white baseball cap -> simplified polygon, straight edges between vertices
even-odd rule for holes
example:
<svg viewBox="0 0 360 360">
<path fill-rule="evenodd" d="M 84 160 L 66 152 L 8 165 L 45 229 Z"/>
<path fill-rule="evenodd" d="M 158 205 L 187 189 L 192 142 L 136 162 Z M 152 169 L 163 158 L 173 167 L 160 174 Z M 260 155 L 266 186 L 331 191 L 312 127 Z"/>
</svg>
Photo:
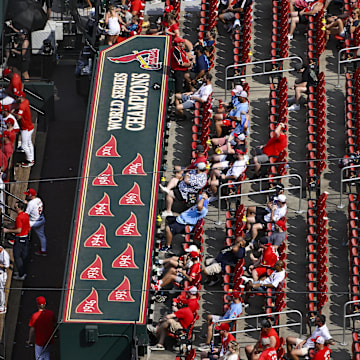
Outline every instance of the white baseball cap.
<svg viewBox="0 0 360 360">
<path fill-rule="evenodd" d="M 190 245 L 189 247 L 184 250 L 187 252 L 199 252 L 199 250 L 197 246 L 195 245 Z"/>
<path fill-rule="evenodd" d="M 243 91 L 243 87 L 240 85 L 236 85 L 232 91 L 236 96 Z"/>
<path fill-rule="evenodd" d="M 197 168 L 202 171 L 203 170 L 207 169 L 206 168 L 206 163 L 204 162 L 200 162 L 198 163 L 197 164 Z"/>
<path fill-rule="evenodd" d="M 191 293 L 189 294 L 196 295 L 198 291 L 198 290 L 196 286 L 191 286 L 193 287 L 190 287 L 188 291 Z"/>
<path fill-rule="evenodd" d="M 325 344 L 325 340 L 324 337 L 320 336 L 317 336 L 315 340 L 312 340 L 316 343 L 321 344 Z"/>
<path fill-rule="evenodd" d="M 286 201 L 286 196 L 284 194 L 280 194 L 277 198 L 280 202 L 285 203 Z"/>
<path fill-rule="evenodd" d="M 248 95 L 246 91 L 241 91 L 237 96 L 245 98 L 249 97 L 248 96 Z"/>
</svg>

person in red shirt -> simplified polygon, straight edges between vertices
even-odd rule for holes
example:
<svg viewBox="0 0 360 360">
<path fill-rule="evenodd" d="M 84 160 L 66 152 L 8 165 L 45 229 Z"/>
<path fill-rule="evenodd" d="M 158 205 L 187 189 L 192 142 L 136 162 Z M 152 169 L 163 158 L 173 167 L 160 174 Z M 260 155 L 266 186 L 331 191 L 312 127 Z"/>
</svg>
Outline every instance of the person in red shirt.
<svg viewBox="0 0 360 360">
<path fill-rule="evenodd" d="M 14 125 L 14 121 L 11 117 L 6 121 L 7 129 L 6 131 L 5 131 L 0 135 L 2 143 L 1 143 L 3 150 L 4 154 L 8 160 L 10 158 L 14 151 L 14 145 L 16 138 L 16 133 L 13 127 Z"/>
<path fill-rule="evenodd" d="M 13 251 L 15 262 L 19 273 L 14 273 L 13 279 L 18 280 L 25 280 L 26 276 L 27 276 L 26 271 L 27 267 L 28 253 L 29 240 L 30 228 L 29 215 L 25 212 L 26 204 L 20 201 L 18 201 L 15 206 L 15 209 L 17 213 L 14 229 L 3 228 L 3 233 L 11 233 L 16 234 L 15 240 L 9 240 L 9 244 L 14 245 Z"/>
<path fill-rule="evenodd" d="M 274 348 L 276 350 L 279 348 L 280 344 L 280 340 L 278 334 L 274 328 L 273 330 L 270 320 L 266 319 L 264 319 L 261 323 L 261 330 L 260 337 L 255 346 L 249 345 L 245 347 L 245 351 L 248 359 L 251 360 L 255 360 L 259 359 L 261 353 L 264 349 L 262 343 L 262 339 L 265 338 L 269 338 L 270 340 L 270 348 Z"/>
<path fill-rule="evenodd" d="M 10 80 L 10 82 L 6 91 L 9 96 L 14 97 L 17 92 L 23 90 L 23 83 L 22 83 L 20 75 L 14 72 L 11 69 L 7 68 L 5 69 L 4 69 L 2 74 L 4 78 L 6 78 Z"/>
<path fill-rule="evenodd" d="M 184 84 L 184 75 L 187 70 L 191 67 L 192 63 L 191 63 L 185 50 L 185 41 L 182 37 L 176 36 L 173 41 L 174 45 L 171 50 L 171 56 L 170 61 L 171 67 L 175 80 L 175 93 L 179 93 L 183 92 Z"/>
<path fill-rule="evenodd" d="M 194 319 L 193 313 L 189 307 L 185 306 L 177 311 L 171 314 L 166 315 L 163 320 L 160 320 L 159 324 L 155 327 L 152 325 L 147 325 L 147 330 L 151 333 L 158 338 L 158 343 L 150 348 L 154 351 L 165 350 L 164 345 L 165 339 L 169 331 L 172 333 L 185 329 L 189 329 Z"/>
<path fill-rule="evenodd" d="M 329 360 L 331 355 L 331 351 L 327 345 L 325 345 L 325 341 L 324 337 L 320 336 L 318 336 L 315 340 L 315 358 L 314 356 L 313 360 Z"/>
<path fill-rule="evenodd" d="M 259 177 L 260 173 L 261 164 L 269 162 L 270 157 L 278 156 L 287 146 L 287 136 L 285 132 L 286 130 L 286 125 L 283 123 L 279 123 L 275 130 L 273 138 L 270 138 L 266 145 L 259 147 L 255 149 L 255 156 L 253 157 L 254 165 L 254 178 Z"/>
<path fill-rule="evenodd" d="M 131 13 L 133 16 L 138 15 L 139 17 L 140 13 L 140 12 L 143 7 L 141 0 L 132 0 L 130 4 L 131 12 Z"/>
<path fill-rule="evenodd" d="M 35 358 L 39 360 L 46 360 L 50 359 L 50 345 L 53 340 L 53 335 L 56 324 L 56 318 L 54 312 L 46 309 L 46 300 L 44 296 L 40 296 L 36 298 L 38 308 L 38 311 L 33 314 L 29 322 L 29 336 L 27 342 L 28 346 L 34 343 L 34 337 L 35 339 Z"/>
<path fill-rule="evenodd" d="M 34 147 L 32 141 L 32 136 L 34 128 L 31 118 L 31 113 L 29 101 L 25 98 L 25 94 L 23 91 L 19 91 L 15 94 L 19 97 L 17 101 L 19 104 L 17 111 L 15 114 L 16 118 L 20 121 L 20 128 L 22 147 L 25 153 L 26 158 L 26 162 L 21 164 L 22 167 L 30 167 L 34 165 Z"/>
<path fill-rule="evenodd" d="M 263 249 L 263 252 L 259 259 L 256 260 L 253 265 L 249 266 L 249 271 L 251 271 L 252 277 L 255 282 L 260 278 L 266 275 L 268 269 L 272 269 L 277 261 L 279 260 L 279 255 L 276 247 L 267 242 L 267 238 L 261 238 L 259 241 L 259 249 Z"/>
<path fill-rule="evenodd" d="M 172 309 L 175 313 L 181 306 L 185 305 L 189 307 L 195 315 L 199 308 L 198 299 L 198 290 L 196 286 L 193 286 L 188 289 L 185 289 L 186 293 L 186 295 L 182 294 L 178 296 L 179 297 L 173 299 L 173 304 Z"/>
<path fill-rule="evenodd" d="M 263 337 L 261 341 L 263 349 L 264 349 L 261 353 L 259 359 L 260 360 L 278 360 L 276 348 L 270 347 L 270 338 L 268 337 Z"/>
</svg>

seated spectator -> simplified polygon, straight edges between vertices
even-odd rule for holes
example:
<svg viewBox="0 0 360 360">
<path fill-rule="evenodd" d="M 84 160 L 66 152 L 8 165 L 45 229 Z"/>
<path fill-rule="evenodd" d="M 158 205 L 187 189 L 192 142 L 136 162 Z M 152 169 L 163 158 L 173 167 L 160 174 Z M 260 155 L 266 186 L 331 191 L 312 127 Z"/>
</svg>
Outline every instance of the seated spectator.
<svg viewBox="0 0 360 360">
<path fill-rule="evenodd" d="M 153 325 L 147 325 L 147 330 L 152 334 L 158 338 L 158 342 L 155 346 L 151 346 L 150 349 L 153 351 L 165 351 L 164 343 L 167 335 L 169 331 L 174 334 L 181 330 L 185 331 L 189 328 L 192 323 L 194 319 L 193 313 L 189 307 L 185 306 L 175 312 L 167 315 L 162 319 L 161 318 L 159 322 L 155 328 Z"/>
<path fill-rule="evenodd" d="M 286 224 L 284 220 L 279 220 L 272 226 L 274 227 L 274 231 L 269 235 L 260 239 L 259 242 L 263 242 L 265 241 L 273 246 L 277 249 L 284 241 L 286 238 Z M 254 245 L 256 245 L 256 239 L 249 244 L 251 249 L 256 249 L 259 247 Z M 266 239 L 264 240 L 261 239 Z"/>
<path fill-rule="evenodd" d="M 189 281 L 190 285 L 192 285 L 196 282 L 201 271 L 201 264 L 199 258 L 199 253 L 195 251 L 196 252 L 190 252 L 191 261 L 185 263 L 184 267 L 170 268 L 160 280 L 156 280 L 156 276 L 152 278 L 155 282 L 155 284 L 151 284 L 151 288 L 155 291 L 159 291 L 166 286 L 175 282 L 183 286 L 185 281 Z"/>
<path fill-rule="evenodd" d="M 326 25 L 326 30 L 325 35 L 326 43 L 328 42 L 330 35 L 338 35 L 346 39 L 350 38 L 351 36 L 359 26 L 359 21 L 360 9 L 356 8 L 356 9 L 352 10 L 351 15 L 346 19 L 337 18 L 332 22 Z"/>
<path fill-rule="evenodd" d="M 196 196 L 200 191 L 207 183 L 206 164 L 202 162 L 196 163 L 196 169 L 186 172 L 182 178 L 178 174 L 170 180 L 166 187 L 160 184 L 160 190 L 166 194 L 165 201 L 166 210 L 162 213 L 162 217 L 172 216 L 172 206 L 175 200 L 185 203 L 191 206 L 195 203 Z"/>
<path fill-rule="evenodd" d="M 195 159 L 193 159 L 190 165 L 185 168 L 181 166 L 176 165 L 174 168 L 175 177 L 180 179 L 184 176 L 184 172 L 195 169 L 197 168 L 197 164 L 201 162 L 206 163 L 207 159 L 205 155 L 204 147 L 200 144 L 196 146 L 195 153 Z"/>
<path fill-rule="evenodd" d="M 289 40 L 293 40 L 293 34 L 295 30 L 298 23 L 307 23 L 308 21 L 308 16 L 315 15 L 320 11 L 323 9 L 324 5 L 322 1 L 314 1 L 309 4 L 307 4 L 307 7 L 299 11 L 294 11 L 290 13 L 290 28 L 288 36 Z"/>
<path fill-rule="evenodd" d="M 195 286 L 185 289 L 186 293 L 186 297 L 182 294 L 172 300 L 172 308 L 173 312 L 174 312 L 178 311 L 181 307 L 186 306 L 188 306 L 194 314 L 199 310 L 199 306 L 198 301 L 199 298 L 198 293 L 198 288 Z"/>
<path fill-rule="evenodd" d="M 229 334 L 230 327 L 228 323 L 223 322 L 216 326 L 215 325 L 215 330 L 219 332 L 221 341 L 221 348 L 214 348 L 212 352 L 208 351 L 206 346 L 198 348 L 202 351 L 199 357 L 203 360 L 226 359 L 223 357 L 227 354 L 229 345 L 232 343 L 237 352 L 239 347 L 235 340 L 235 338 L 230 332 Z M 237 360 L 239 359 L 234 359 Z"/>
<path fill-rule="evenodd" d="M 195 55 L 195 63 L 188 73 L 185 74 L 185 80 L 191 92 L 194 92 L 195 86 L 199 82 L 204 79 L 202 78 L 208 73 L 209 67 L 209 62 L 207 57 L 204 52 L 204 47 L 200 45 L 198 45 L 192 49 Z"/>
<path fill-rule="evenodd" d="M 242 313 L 242 305 L 240 297 L 240 293 L 237 291 L 233 291 L 230 295 L 233 300 L 225 314 L 223 316 L 217 315 L 207 315 L 207 326 L 206 343 L 201 345 L 198 350 L 205 351 L 210 351 L 210 343 L 212 339 L 213 331 L 213 323 L 217 323 L 218 321 L 225 320 L 229 320 L 230 323 L 232 319 L 238 318 Z M 223 323 L 220 325 L 224 327 Z M 224 352 L 226 348 L 225 346 Z M 229 327 L 226 328 L 229 329 Z"/>
<path fill-rule="evenodd" d="M 224 360 L 240 360 L 240 344 L 235 341 L 230 341 L 227 348 L 228 349 L 223 358 L 221 359 Z"/>
<path fill-rule="evenodd" d="M 276 360 L 277 358 L 277 352 L 275 348 L 271 347 L 270 342 L 270 338 L 262 338 L 261 341 L 262 346 L 263 350 L 260 355 L 259 360 Z"/>
<path fill-rule="evenodd" d="M 288 98 L 288 103 L 295 101 L 296 102 L 289 107 L 288 108 L 289 111 L 296 111 L 300 110 L 300 101 L 302 94 L 307 93 L 310 86 L 316 86 L 318 80 L 315 71 L 308 66 L 297 63 L 293 66 L 297 72 L 301 74 L 301 79 L 295 80 L 294 86 L 291 88 L 295 89 L 295 96 Z"/>
<path fill-rule="evenodd" d="M 191 226 L 190 230 L 198 221 L 198 220 L 202 219 L 207 215 L 208 209 L 208 196 L 206 192 L 199 196 L 198 203 L 194 206 L 183 212 L 177 217 L 173 216 L 167 216 L 166 221 L 167 223 L 165 227 L 166 237 L 166 243 L 161 249 L 161 251 L 169 251 L 173 248 L 171 247 L 172 241 L 174 235 L 179 234 L 184 234 L 185 232 L 186 224 Z"/>
<path fill-rule="evenodd" d="M 119 16 L 120 14 L 121 23 L 126 26 L 126 25 L 130 24 L 133 16 L 132 15 L 128 10 L 129 10 L 129 7 L 125 4 L 123 4 L 119 6 L 120 12 Z"/>
<path fill-rule="evenodd" d="M 270 340 L 270 347 L 273 348 L 278 349 L 280 345 L 280 340 L 278 334 L 274 328 L 273 328 L 271 323 L 269 319 L 264 319 L 261 323 L 261 330 L 260 337 L 255 346 L 249 345 L 245 347 L 245 350 L 248 360 L 255 360 L 259 359 L 260 355 L 264 350 L 263 346 L 262 345 L 262 339 L 265 338 L 269 338 Z"/>
<path fill-rule="evenodd" d="M 289 7 L 290 13 L 293 12 L 295 12 L 301 10 L 305 8 L 309 5 L 310 1 L 311 2 L 316 0 L 288 0 L 289 2 Z"/>
<path fill-rule="evenodd" d="M 205 34 L 205 38 L 203 39 L 199 39 L 199 42 L 195 44 L 195 46 L 199 44 L 205 48 L 206 47 L 214 47 L 216 38 L 216 31 L 215 29 L 211 29 L 211 30 L 206 32 Z"/>
<path fill-rule="evenodd" d="M 238 0 L 234 6 L 228 5 L 228 7 L 224 10 L 222 12 L 219 16 L 220 21 L 225 24 L 229 23 L 228 24 L 227 29 L 228 32 L 231 32 L 233 25 L 233 21 L 235 18 L 235 13 L 242 13 L 252 4 L 252 0 Z"/>
<path fill-rule="evenodd" d="M 185 40 L 179 36 L 175 37 L 173 41 L 174 45 L 171 49 L 171 55 L 170 62 L 173 73 L 175 80 L 175 93 L 181 93 L 184 88 L 184 76 L 186 72 L 192 65 L 185 50 Z"/>
<path fill-rule="evenodd" d="M 276 248 L 274 246 L 267 242 L 267 238 L 263 236 L 263 238 L 259 240 L 259 250 L 261 251 L 261 255 L 258 259 L 253 256 L 251 259 L 253 262 L 253 264 L 249 266 L 249 271 L 251 274 L 254 281 L 256 281 L 266 276 L 268 270 L 272 270 L 275 264 L 279 259 L 279 255 Z"/>
<path fill-rule="evenodd" d="M 3 123 L 2 130 L 7 130 L 7 127 L 6 122 L 12 120 L 13 122 L 13 129 L 17 135 L 19 133 L 20 129 L 19 125 L 15 117 L 11 112 L 10 107 L 10 105 L 4 105 L 0 108 L 2 108 L 2 119 Z M 4 127 L 5 124 L 5 129 Z"/>
<path fill-rule="evenodd" d="M 306 356 L 309 352 L 309 350 L 314 348 L 315 346 L 314 342 L 318 336 L 323 337 L 326 342 L 333 345 L 335 344 L 329 332 L 328 328 L 326 324 L 326 319 L 325 315 L 320 315 L 316 317 L 315 322 L 316 327 L 312 334 L 304 340 L 299 338 L 291 337 L 286 337 L 287 354 L 287 358 L 290 359 L 297 360 L 301 357 Z"/>
<path fill-rule="evenodd" d="M 129 24 L 125 25 L 121 25 L 122 35 L 126 37 L 133 36 L 131 35 L 136 35 L 137 30 L 139 25 L 139 17 L 137 16 L 133 16 L 131 21 Z"/>
<path fill-rule="evenodd" d="M 213 118 L 215 122 L 215 128 L 217 137 L 221 136 L 223 127 L 230 127 L 233 121 L 237 122 L 236 126 L 239 130 L 239 131 L 246 134 L 249 127 L 249 119 L 247 115 L 249 111 L 249 103 L 247 99 L 247 95 L 246 91 L 241 91 L 241 92 L 234 94 L 238 96 L 238 101 L 236 105 L 233 109 L 227 112 L 220 114 L 215 114 Z"/>
<path fill-rule="evenodd" d="M 248 157 L 242 150 L 236 149 L 235 150 L 234 158 L 235 160 L 232 164 L 228 161 L 224 161 L 214 165 L 211 172 L 209 181 L 210 189 L 214 197 L 216 197 L 218 193 L 218 187 L 222 184 L 226 183 L 232 180 L 236 181 L 240 176 L 241 174 L 245 172 L 247 168 Z M 210 200 L 215 200 L 214 198 Z"/>
<path fill-rule="evenodd" d="M 329 348 L 328 345 L 324 344 L 326 343 L 325 339 L 321 336 L 317 336 L 317 337 L 315 340 L 315 357 L 312 359 L 317 360 L 329 360 L 332 352 Z"/>
<path fill-rule="evenodd" d="M 211 84 L 212 76 L 210 73 L 206 73 L 203 77 L 203 83 L 201 87 L 195 92 L 179 93 L 175 94 L 175 103 L 176 113 L 180 115 L 184 120 L 184 114 L 183 109 L 195 109 L 195 102 L 197 101 L 202 104 L 207 102 L 208 98 L 212 93 L 213 89 Z"/>
<path fill-rule="evenodd" d="M 246 309 L 249 305 L 248 301 L 253 292 L 257 293 L 266 292 L 268 288 L 272 289 L 276 289 L 279 285 L 285 278 L 286 274 L 284 269 L 285 265 L 283 261 L 279 260 L 274 264 L 275 271 L 273 271 L 271 275 L 267 277 L 263 280 L 254 281 L 252 278 L 242 277 L 246 283 L 244 301 L 244 306 Z"/>
<path fill-rule="evenodd" d="M 258 178 L 260 175 L 261 164 L 269 163 L 271 157 L 277 157 L 287 146 L 287 136 L 285 132 L 286 130 L 286 125 L 283 123 L 279 123 L 275 130 L 273 138 L 272 136 L 265 146 L 261 146 L 254 149 L 255 156 L 253 157 L 254 165 L 254 174 L 253 178 Z"/>
<path fill-rule="evenodd" d="M 215 151 L 215 155 L 212 155 L 211 160 L 213 163 L 217 163 L 225 161 L 229 161 L 231 162 L 235 161 L 234 154 L 235 156 L 235 150 L 239 150 L 244 153 L 246 153 L 246 139 L 245 134 L 238 132 L 238 128 L 237 130 L 232 131 L 231 134 L 222 138 L 214 138 L 210 140 Z"/>
<path fill-rule="evenodd" d="M 205 260 L 205 267 L 203 271 L 207 278 L 204 283 L 208 283 L 208 286 L 213 286 L 217 284 L 221 279 L 217 276 L 225 271 L 225 265 L 236 266 L 237 262 L 245 257 L 245 249 L 246 243 L 244 239 L 239 235 L 235 240 L 234 245 L 224 247 L 215 258 L 209 257 Z"/>
<path fill-rule="evenodd" d="M 221 113 L 228 112 L 232 109 L 237 105 L 239 101 L 238 98 L 238 94 L 239 94 L 243 91 L 243 87 L 240 85 L 236 85 L 231 91 L 231 97 L 232 95 L 231 102 L 229 103 L 221 103 L 219 99 L 219 106 L 216 111 L 217 114 Z"/>
</svg>

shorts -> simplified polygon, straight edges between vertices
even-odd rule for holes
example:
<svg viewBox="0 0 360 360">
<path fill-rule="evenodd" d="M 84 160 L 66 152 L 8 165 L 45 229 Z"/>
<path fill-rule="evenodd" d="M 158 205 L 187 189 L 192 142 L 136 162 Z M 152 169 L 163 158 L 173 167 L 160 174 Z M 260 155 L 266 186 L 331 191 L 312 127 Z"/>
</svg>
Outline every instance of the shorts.
<svg viewBox="0 0 360 360">
<path fill-rule="evenodd" d="M 169 328 L 170 332 L 174 333 L 178 330 L 184 329 L 183 328 L 179 322 L 174 319 L 170 319 L 168 320 L 169 326 Z"/>
<path fill-rule="evenodd" d="M 264 216 L 268 214 L 268 210 L 267 212 L 263 207 L 256 207 L 256 211 L 255 220 L 256 223 L 260 223 L 264 225 L 266 225 L 266 221 L 264 220 Z"/>
<path fill-rule="evenodd" d="M 175 280 L 175 282 L 178 282 L 176 283 L 182 284 L 184 282 L 185 278 L 185 276 L 181 273 L 177 273 Z"/>
<path fill-rule="evenodd" d="M 175 80 L 175 93 L 180 93 L 183 91 L 184 85 L 184 75 L 186 71 L 176 70 L 173 75 Z"/>
<path fill-rule="evenodd" d="M 302 24 L 307 24 L 308 22 L 308 17 L 304 15 L 299 15 L 299 23 Z"/>
<path fill-rule="evenodd" d="M 227 21 L 233 20 L 235 18 L 235 14 L 232 12 L 226 12 L 222 14 L 224 20 Z"/>
<path fill-rule="evenodd" d="M 231 126 L 232 121 L 228 119 L 226 119 L 222 121 L 222 124 L 225 126 Z"/>
<path fill-rule="evenodd" d="M 194 108 L 195 104 L 193 101 L 194 100 L 190 100 L 190 96 L 188 95 L 182 94 L 181 97 L 183 109 L 190 109 Z"/>
<path fill-rule="evenodd" d="M 265 275 L 266 275 L 267 269 L 266 267 L 259 267 L 254 269 L 257 274 L 259 278 Z"/>
<path fill-rule="evenodd" d="M 185 229 L 186 225 L 178 223 L 175 216 L 168 216 L 166 219 L 167 222 L 169 226 L 170 230 L 173 235 L 186 233 L 185 232 Z"/>
<path fill-rule="evenodd" d="M 256 156 L 257 158 L 258 163 L 263 164 L 263 163 L 267 163 L 269 162 L 269 158 L 266 154 L 262 153 L 263 154 L 260 154 Z"/>
<path fill-rule="evenodd" d="M 221 264 L 217 262 L 214 258 L 210 258 L 212 259 L 208 259 L 205 261 L 205 265 L 207 265 L 204 269 L 209 276 L 215 275 L 221 273 L 222 269 Z"/>
<path fill-rule="evenodd" d="M 218 170 L 222 169 L 224 173 L 225 169 L 227 169 L 229 166 L 229 161 L 225 160 L 223 161 L 222 161 L 218 164 L 222 167 L 221 168 L 217 168 L 217 170 Z"/>
<path fill-rule="evenodd" d="M 309 349 L 311 348 L 307 347 L 303 347 L 299 350 L 301 350 L 301 356 L 304 356 L 308 354 L 309 353 Z M 303 340 L 304 339 L 297 338 L 296 341 L 296 345 L 300 344 Z"/>
</svg>

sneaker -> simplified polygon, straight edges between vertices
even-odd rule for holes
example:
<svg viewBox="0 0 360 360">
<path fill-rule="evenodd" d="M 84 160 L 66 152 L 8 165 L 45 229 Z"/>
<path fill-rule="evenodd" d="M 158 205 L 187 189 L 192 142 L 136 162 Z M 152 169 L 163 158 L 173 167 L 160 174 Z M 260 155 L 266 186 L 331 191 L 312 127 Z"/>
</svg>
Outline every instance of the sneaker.
<svg viewBox="0 0 360 360">
<path fill-rule="evenodd" d="M 296 100 L 296 97 L 294 96 L 291 97 L 287 99 L 289 100 L 286 101 L 291 102 L 292 102 Z"/>
<path fill-rule="evenodd" d="M 300 110 L 300 105 L 296 104 L 291 105 L 289 108 L 288 106 L 288 111 L 296 111 Z"/>
<path fill-rule="evenodd" d="M 163 252 L 167 252 L 172 250 L 172 246 L 170 246 L 172 245 L 168 246 L 164 245 L 166 246 L 161 247 L 160 251 Z"/>
<path fill-rule="evenodd" d="M 251 281 L 252 283 L 253 281 L 253 279 L 245 276 L 241 276 L 241 277 L 244 281 L 246 283 Z"/>
<path fill-rule="evenodd" d="M 161 287 L 159 285 L 151 284 L 151 289 L 155 291 L 160 291 Z"/>
<path fill-rule="evenodd" d="M 198 348 L 199 351 L 202 351 L 207 352 L 211 350 L 210 345 L 206 344 L 201 345 L 200 343 L 200 346 Z"/>
<path fill-rule="evenodd" d="M 27 275 L 27 274 L 22 275 L 24 276 L 14 275 L 13 274 L 13 279 L 16 280 L 24 281 L 26 279 Z"/>
<path fill-rule="evenodd" d="M 220 279 L 215 279 L 217 280 L 211 280 L 208 285 L 210 287 L 214 286 L 220 282 Z"/>
<path fill-rule="evenodd" d="M 248 231 L 244 234 L 244 237 L 245 241 L 248 241 L 252 239 L 251 231 L 250 230 Z"/>
<path fill-rule="evenodd" d="M 292 40 L 293 39 L 293 35 L 288 34 L 288 40 Z"/>
<path fill-rule="evenodd" d="M 169 216 L 173 216 L 173 213 L 170 211 L 165 210 L 165 211 L 162 212 L 161 217 L 165 218 Z"/>
<path fill-rule="evenodd" d="M 32 162 L 23 162 L 21 163 L 21 167 L 25 168 L 30 167 L 32 167 L 34 165 L 34 161 L 30 161 Z"/>
<path fill-rule="evenodd" d="M 245 309 L 249 307 L 251 305 L 248 303 L 243 303 L 243 305 L 242 305 Z"/>
<path fill-rule="evenodd" d="M 20 146 L 17 148 L 17 152 L 24 152 L 24 148 L 23 150 L 22 146 Z"/>
<path fill-rule="evenodd" d="M 39 250 L 41 251 L 37 251 L 36 250 L 35 255 L 42 256 L 47 256 L 47 251 L 43 251 Z"/>
<path fill-rule="evenodd" d="M 149 324 L 148 326 L 147 324 L 147 331 L 150 333 L 154 335 L 156 334 L 156 329 L 153 325 Z"/>
<path fill-rule="evenodd" d="M 15 240 L 13 239 L 9 239 L 8 242 L 10 245 L 14 245 L 15 244 Z"/>
<path fill-rule="evenodd" d="M 5 308 L 0 308 L 0 314 L 2 314 L 6 313 L 7 309 Z"/>
<path fill-rule="evenodd" d="M 164 351 L 165 349 L 163 345 L 159 344 L 158 344 L 154 346 L 152 346 L 151 345 L 150 350 L 155 351 Z"/>
<path fill-rule="evenodd" d="M 168 194 L 169 194 L 170 190 L 166 187 L 161 184 L 159 184 L 160 190 L 165 193 Z"/>
</svg>

